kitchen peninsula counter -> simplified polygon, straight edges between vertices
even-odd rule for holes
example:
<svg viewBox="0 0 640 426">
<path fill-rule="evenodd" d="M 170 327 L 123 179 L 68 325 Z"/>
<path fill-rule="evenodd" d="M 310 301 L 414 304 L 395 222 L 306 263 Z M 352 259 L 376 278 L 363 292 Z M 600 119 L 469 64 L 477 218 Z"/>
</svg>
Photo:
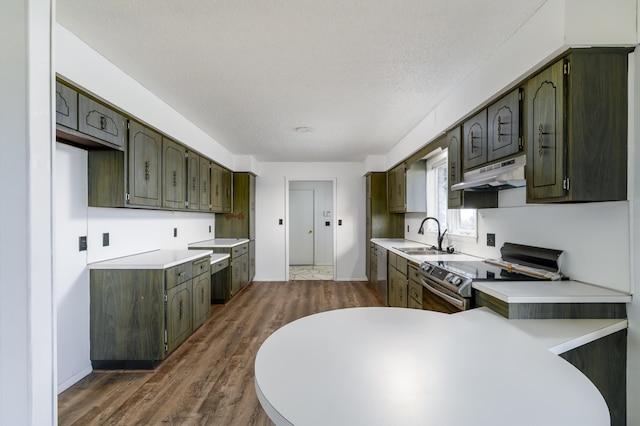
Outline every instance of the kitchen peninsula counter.
<svg viewBox="0 0 640 426">
<path fill-rule="evenodd" d="M 563 330 L 550 337 L 535 325 L 521 327 L 483 307 L 451 315 L 419 310 L 391 308 L 354 308 L 325 312 L 297 320 L 274 332 L 259 349 L 255 364 L 255 381 L 257 394 L 265 410 L 277 425 L 349 425 L 353 424 L 384 425 L 442 424 L 453 425 L 483 424 L 558 425 L 570 424 L 591 425 L 610 424 L 609 412 L 603 396 L 585 375 L 550 350 L 568 342 L 626 327 L 625 320 L 608 320 L 586 323 L 581 320 L 558 320 L 552 325 Z"/>
</svg>

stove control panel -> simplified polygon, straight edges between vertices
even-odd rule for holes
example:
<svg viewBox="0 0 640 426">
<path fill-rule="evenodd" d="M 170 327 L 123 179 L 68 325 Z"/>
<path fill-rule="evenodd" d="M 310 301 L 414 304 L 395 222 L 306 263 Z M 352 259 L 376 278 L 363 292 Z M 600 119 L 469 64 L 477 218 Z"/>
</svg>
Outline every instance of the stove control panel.
<svg viewBox="0 0 640 426">
<path fill-rule="evenodd" d="M 448 270 L 445 265 L 440 265 L 424 261 L 420 266 L 420 271 L 424 278 L 430 280 L 434 281 L 456 293 L 464 297 L 471 297 L 471 288 L 472 280 L 471 278 L 460 273 Z"/>
</svg>

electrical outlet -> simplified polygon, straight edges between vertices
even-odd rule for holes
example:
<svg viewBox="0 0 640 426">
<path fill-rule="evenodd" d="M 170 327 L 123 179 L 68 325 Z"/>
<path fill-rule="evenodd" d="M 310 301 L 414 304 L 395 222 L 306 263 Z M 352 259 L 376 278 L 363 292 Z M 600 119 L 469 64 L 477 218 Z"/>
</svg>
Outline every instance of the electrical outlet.
<svg viewBox="0 0 640 426">
<path fill-rule="evenodd" d="M 495 241 L 496 241 L 494 233 L 487 233 L 487 240 L 486 245 L 491 247 L 495 247 Z"/>
<path fill-rule="evenodd" d="M 177 237 L 177 228 L 174 228 L 173 235 L 175 237 Z"/>
<path fill-rule="evenodd" d="M 105 246 L 109 246 L 109 233 L 103 233 L 102 238 L 102 245 Z"/>
<path fill-rule="evenodd" d="M 79 239 L 79 251 L 86 251 L 87 249 L 87 236 L 80 236 Z"/>
</svg>

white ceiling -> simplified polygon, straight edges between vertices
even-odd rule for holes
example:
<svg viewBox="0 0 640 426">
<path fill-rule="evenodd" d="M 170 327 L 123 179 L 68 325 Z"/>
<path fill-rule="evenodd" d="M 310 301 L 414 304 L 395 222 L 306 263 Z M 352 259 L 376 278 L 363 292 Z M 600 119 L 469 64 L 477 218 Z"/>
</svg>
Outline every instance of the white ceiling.
<svg viewBox="0 0 640 426">
<path fill-rule="evenodd" d="M 394 146 L 456 86 L 510 37 L 547 0 L 144 0 L 57 0 L 57 21 L 236 155 L 252 155 L 259 161 L 361 161 L 368 155 L 384 155 Z M 310 132 L 296 132 L 297 127 L 310 127 Z"/>
</svg>

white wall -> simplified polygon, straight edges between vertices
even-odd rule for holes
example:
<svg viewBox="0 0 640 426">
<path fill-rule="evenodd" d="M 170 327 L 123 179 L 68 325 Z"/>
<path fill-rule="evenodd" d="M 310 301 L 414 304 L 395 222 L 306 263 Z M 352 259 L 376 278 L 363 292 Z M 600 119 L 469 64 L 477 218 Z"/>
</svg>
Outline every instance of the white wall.
<svg viewBox="0 0 640 426">
<path fill-rule="evenodd" d="M 47 0 L 31 0 L 19 2 L 4 2 L 0 15 L 0 39 L 4 41 L 0 58 L 0 134 L 0 187 L 3 199 L 0 203 L 0 425 L 40 425 L 55 424 L 57 417 L 55 393 L 55 308 L 52 259 L 53 254 L 52 203 L 52 128 L 51 30 L 52 5 Z"/>
<path fill-rule="evenodd" d="M 261 163 L 256 182 L 256 281 L 285 281 L 288 260 L 286 250 L 287 244 L 286 225 L 278 225 L 278 219 L 286 219 L 286 182 L 300 180 L 327 180 L 336 182 L 336 209 L 333 218 L 335 222 L 335 273 L 337 281 L 366 280 L 364 272 L 365 248 L 364 206 L 365 196 L 364 178 L 361 173 L 360 163 Z M 342 220 L 342 226 L 337 225 L 338 220 Z"/>
<path fill-rule="evenodd" d="M 297 189 L 314 191 L 314 265 L 333 265 L 333 233 L 335 224 L 334 222 L 333 199 L 333 182 L 327 181 L 291 181 L 289 184 L 289 190 Z M 331 226 L 326 226 L 324 222 L 329 222 Z"/>
</svg>

